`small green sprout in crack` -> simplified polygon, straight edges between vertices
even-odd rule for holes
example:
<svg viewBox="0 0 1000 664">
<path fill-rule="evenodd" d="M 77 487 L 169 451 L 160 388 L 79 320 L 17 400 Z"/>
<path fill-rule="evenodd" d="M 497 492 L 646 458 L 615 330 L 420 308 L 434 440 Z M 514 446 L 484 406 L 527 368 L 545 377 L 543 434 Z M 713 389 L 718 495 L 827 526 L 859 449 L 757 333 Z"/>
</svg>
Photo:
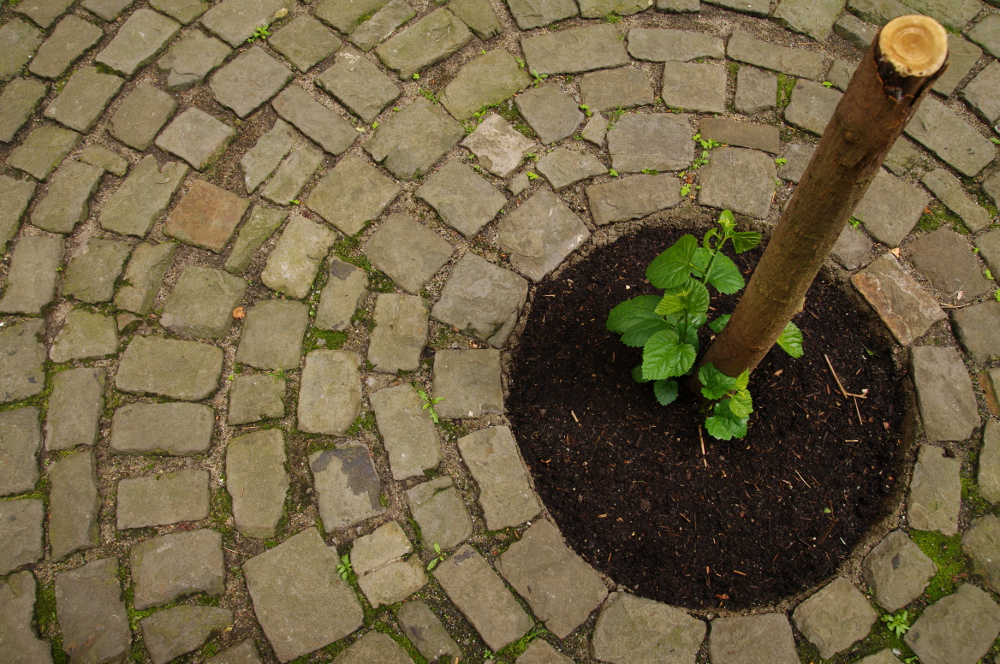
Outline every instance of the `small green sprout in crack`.
<svg viewBox="0 0 1000 664">
<path fill-rule="evenodd" d="M 881 616 L 881 620 L 886 623 L 887 628 L 894 633 L 897 637 L 901 637 L 910 629 L 909 620 L 909 614 L 907 610 L 902 610 L 894 614 L 890 614 Z"/>
<path fill-rule="evenodd" d="M 439 424 L 440 418 L 436 412 L 434 406 L 444 400 L 444 397 L 431 397 L 424 391 L 420 389 L 417 389 L 418 394 L 423 402 L 422 410 L 428 410 L 434 424 Z"/>
<path fill-rule="evenodd" d="M 780 167 L 788 163 L 786 158 L 776 158 L 774 161 L 775 165 Z"/>
<path fill-rule="evenodd" d="M 344 553 L 340 558 L 341 562 L 337 564 L 337 571 L 343 581 L 348 581 L 353 569 L 349 558 L 349 554 Z"/>
<path fill-rule="evenodd" d="M 253 43 L 259 39 L 263 41 L 267 39 L 272 34 L 269 30 L 267 25 L 263 25 L 255 28 L 253 35 L 247 39 L 247 43 Z"/>
<path fill-rule="evenodd" d="M 528 171 L 527 170 L 526 175 L 529 181 L 537 180 L 540 176 L 532 171 Z"/>
<path fill-rule="evenodd" d="M 427 566 L 427 570 L 431 571 L 440 563 L 444 561 L 446 557 L 441 548 L 439 544 L 436 541 L 433 546 L 436 555 L 430 561 Z"/>
</svg>

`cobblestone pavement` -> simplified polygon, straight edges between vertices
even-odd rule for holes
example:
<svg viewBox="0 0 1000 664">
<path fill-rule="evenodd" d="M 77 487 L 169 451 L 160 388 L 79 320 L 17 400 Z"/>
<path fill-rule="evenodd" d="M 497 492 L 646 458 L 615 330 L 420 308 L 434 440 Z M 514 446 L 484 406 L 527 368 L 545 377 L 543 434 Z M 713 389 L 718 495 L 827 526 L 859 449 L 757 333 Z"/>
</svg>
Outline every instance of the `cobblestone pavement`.
<svg viewBox="0 0 1000 664">
<path fill-rule="evenodd" d="M 1000 620 L 1000 409 L 1000 304 L 995 298 L 1000 265 L 998 138 L 1000 109 L 1000 1 L 986 0 L 675 0 L 316 0 L 312 5 L 286 0 L 14 0 L 0 9 L 0 284 L 0 662 L 365 662 L 450 661 L 669 663 L 912 662 L 959 664 L 997 661 Z M 504 416 L 504 352 L 531 287 L 575 251 L 639 218 L 683 218 L 700 206 L 737 211 L 743 224 L 774 223 L 876 27 L 897 15 L 924 11 L 948 26 L 952 63 L 893 151 L 832 253 L 837 266 L 883 318 L 915 383 L 921 421 L 904 504 L 840 576 L 754 615 L 695 614 L 631 595 L 567 549 L 535 496 Z M 703 167 L 695 133 L 718 142 Z M 880 618 L 892 613 L 911 628 L 902 639 Z M 434 425 L 424 395 L 443 419 Z"/>
</svg>

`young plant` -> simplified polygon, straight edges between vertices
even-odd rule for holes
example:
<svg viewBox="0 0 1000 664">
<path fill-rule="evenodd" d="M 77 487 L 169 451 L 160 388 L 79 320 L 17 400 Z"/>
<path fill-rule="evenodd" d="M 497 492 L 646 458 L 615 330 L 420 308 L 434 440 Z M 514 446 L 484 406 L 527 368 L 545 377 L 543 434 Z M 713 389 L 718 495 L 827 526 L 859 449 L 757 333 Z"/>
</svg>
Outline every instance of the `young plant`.
<svg viewBox="0 0 1000 664">
<path fill-rule="evenodd" d="M 430 397 L 425 391 L 418 389 L 417 392 L 423 402 L 422 410 L 428 410 L 434 424 L 439 424 L 440 419 L 434 408 L 434 405 L 444 400 L 444 397 Z"/>
<path fill-rule="evenodd" d="M 430 571 L 434 569 L 437 565 L 445 560 L 445 556 L 442 552 L 440 545 L 436 541 L 433 546 L 436 554 L 427 565 L 427 570 Z"/>
<path fill-rule="evenodd" d="M 247 43 L 254 43 L 257 39 L 266 40 L 267 37 L 271 36 L 271 33 L 266 25 L 256 27 L 253 35 L 247 39 Z"/>
<path fill-rule="evenodd" d="M 622 342 L 628 346 L 643 348 L 642 363 L 632 371 L 633 378 L 639 383 L 652 382 L 655 396 L 661 405 L 668 405 L 678 397 L 680 385 L 677 378 L 691 374 L 696 364 L 699 348 L 698 330 L 707 323 L 718 334 L 728 322 L 729 315 L 719 316 L 709 324 L 707 318 L 711 298 L 708 285 L 725 294 L 735 294 L 746 285 L 737 265 L 721 251 L 728 242 L 738 255 L 760 244 L 761 234 L 750 231 L 737 231 L 733 214 L 727 210 L 721 213 L 717 227 L 706 231 L 700 244 L 692 234 L 686 234 L 651 262 L 645 275 L 654 287 L 664 289 L 663 296 L 643 295 L 624 302 L 610 312 L 606 325 L 610 331 L 620 334 Z M 706 418 L 706 429 L 713 437 L 724 440 L 744 437 L 752 410 L 752 399 L 748 390 L 749 372 L 731 378 L 708 363 L 697 371 L 705 402 L 702 411 Z M 802 355 L 802 334 L 790 321 L 778 341 L 779 346 L 795 358 Z"/>
<path fill-rule="evenodd" d="M 886 623 L 886 627 L 898 637 L 902 636 L 910 629 L 908 611 L 903 609 L 895 614 L 890 614 L 881 616 L 881 620 Z"/>
<path fill-rule="evenodd" d="M 352 570 L 352 566 L 349 558 L 349 554 L 345 554 L 341 556 L 341 563 L 337 563 L 337 571 L 343 581 L 347 581 Z"/>
</svg>

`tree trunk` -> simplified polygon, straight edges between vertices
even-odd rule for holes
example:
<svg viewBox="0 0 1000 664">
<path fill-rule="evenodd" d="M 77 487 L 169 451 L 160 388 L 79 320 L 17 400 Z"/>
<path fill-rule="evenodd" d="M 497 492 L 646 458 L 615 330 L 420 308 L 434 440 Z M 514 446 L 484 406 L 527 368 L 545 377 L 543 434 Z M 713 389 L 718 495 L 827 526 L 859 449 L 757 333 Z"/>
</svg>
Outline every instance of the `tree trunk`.
<svg viewBox="0 0 1000 664">
<path fill-rule="evenodd" d="M 774 232 L 759 263 L 728 324 L 706 352 L 701 364 L 710 363 L 730 377 L 755 367 L 773 345 L 791 317 L 803 309 L 805 295 L 837 239 L 895 141 L 938 76 L 946 69 L 947 34 L 935 20 L 922 16 L 908 16 L 896 18 L 881 29 L 855 73 Z"/>
</svg>

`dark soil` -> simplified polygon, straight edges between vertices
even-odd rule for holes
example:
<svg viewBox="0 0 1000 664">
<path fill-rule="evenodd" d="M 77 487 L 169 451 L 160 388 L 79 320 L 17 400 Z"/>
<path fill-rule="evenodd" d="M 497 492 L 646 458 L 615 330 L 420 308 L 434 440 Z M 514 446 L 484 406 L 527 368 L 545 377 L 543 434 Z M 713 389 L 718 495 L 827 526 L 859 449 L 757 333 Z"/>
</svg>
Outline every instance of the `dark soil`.
<svg viewBox="0 0 1000 664">
<path fill-rule="evenodd" d="M 529 317 L 512 360 L 508 414 L 540 494 L 570 546 L 596 568 L 636 594 L 682 607 L 740 609 L 769 604 L 814 585 L 833 573 L 874 520 L 884 515 L 900 462 L 905 396 L 891 359 L 892 348 L 839 286 L 817 280 L 808 294 L 805 311 L 794 318 L 805 336 L 805 356 L 793 360 L 776 347 L 754 371 L 750 385 L 755 407 L 746 439 L 724 442 L 701 433 L 697 400 L 686 392 L 669 408 L 657 404 L 650 384 L 635 384 L 629 373 L 641 360 L 641 350 L 626 347 L 604 327 L 607 314 L 618 303 L 641 294 L 661 293 L 644 280 L 645 266 L 682 233 L 664 228 L 642 230 L 602 248 L 537 287 Z M 823 356 L 828 357 L 848 393 L 867 391 L 868 399 L 844 399 Z M 738 297 L 716 295 L 710 317 L 731 311 Z M 761 250 L 734 257 L 741 270 L 748 276 Z"/>
</svg>

